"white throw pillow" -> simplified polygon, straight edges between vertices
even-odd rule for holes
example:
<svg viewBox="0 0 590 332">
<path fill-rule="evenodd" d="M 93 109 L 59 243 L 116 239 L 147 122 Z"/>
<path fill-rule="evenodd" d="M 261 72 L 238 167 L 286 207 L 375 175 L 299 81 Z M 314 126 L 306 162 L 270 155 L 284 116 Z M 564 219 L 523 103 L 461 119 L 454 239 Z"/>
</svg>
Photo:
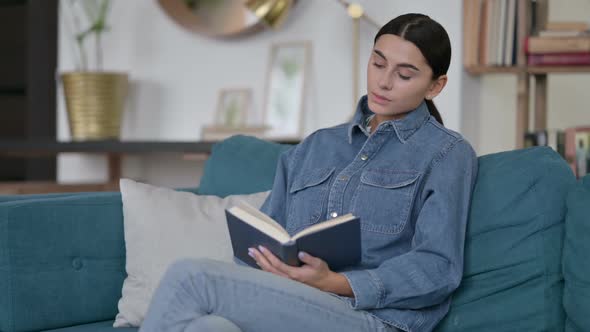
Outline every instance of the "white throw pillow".
<svg viewBox="0 0 590 332">
<path fill-rule="evenodd" d="M 118 304 L 119 312 L 114 323 L 113 327 L 127 327 L 140 325 L 148 308 L 153 293 L 165 271 L 170 264 L 181 258 L 209 258 L 233 263 L 233 254 L 226 223 L 224 210 L 243 201 L 260 208 L 270 191 L 247 195 L 236 195 L 223 198 L 215 196 L 203 196 L 136 182 L 128 179 L 121 179 L 120 186 L 123 204 L 124 230 L 126 253 L 126 268 L 127 276 L 122 287 L 122 296 Z"/>
</svg>

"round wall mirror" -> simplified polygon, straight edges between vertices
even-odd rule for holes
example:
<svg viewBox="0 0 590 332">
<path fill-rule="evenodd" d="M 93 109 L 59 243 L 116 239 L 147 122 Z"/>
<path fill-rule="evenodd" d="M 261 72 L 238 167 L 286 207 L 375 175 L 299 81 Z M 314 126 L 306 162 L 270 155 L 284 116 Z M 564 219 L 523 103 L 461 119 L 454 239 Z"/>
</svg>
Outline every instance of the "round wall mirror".
<svg viewBox="0 0 590 332">
<path fill-rule="evenodd" d="M 288 13 L 296 0 L 158 0 L 160 5 L 169 16 L 178 24 L 192 32 L 212 37 L 234 37 L 262 30 L 266 25 L 279 26 Z"/>
</svg>

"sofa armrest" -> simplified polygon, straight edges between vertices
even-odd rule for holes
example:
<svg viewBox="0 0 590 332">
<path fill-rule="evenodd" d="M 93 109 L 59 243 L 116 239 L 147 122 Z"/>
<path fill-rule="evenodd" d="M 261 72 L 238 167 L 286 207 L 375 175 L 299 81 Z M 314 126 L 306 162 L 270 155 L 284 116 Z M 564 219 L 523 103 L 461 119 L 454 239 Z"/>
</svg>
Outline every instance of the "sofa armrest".
<svg viewBox="0 0 590 332">
<path fill-rule="evenodd" d="M 42 330 L 111 319 L 115 316 L 125 274 L 125 252 L 121 195 L 117 193 L 85 193 L 87 194 L 58 195 L 16 200 L 0 203 L 0 332 Z"/>
</svg>

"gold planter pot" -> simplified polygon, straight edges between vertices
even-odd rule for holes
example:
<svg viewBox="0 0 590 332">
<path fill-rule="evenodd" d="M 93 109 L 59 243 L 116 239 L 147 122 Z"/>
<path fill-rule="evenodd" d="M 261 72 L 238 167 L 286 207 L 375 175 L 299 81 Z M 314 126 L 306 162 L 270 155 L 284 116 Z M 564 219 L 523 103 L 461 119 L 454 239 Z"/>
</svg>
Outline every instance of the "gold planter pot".
<svg viewBox="0 0 590 332">
<path fill-rule="evenodd" d="M 69 123 L 72 139 L 77 141 L 92 140 L 118 139 L 120 135 L 121 120 L 128 91 L 128 77 L 126 73 L 93 72 L 71 72 L 60 75 L 63 83 Z"/>
</svg>

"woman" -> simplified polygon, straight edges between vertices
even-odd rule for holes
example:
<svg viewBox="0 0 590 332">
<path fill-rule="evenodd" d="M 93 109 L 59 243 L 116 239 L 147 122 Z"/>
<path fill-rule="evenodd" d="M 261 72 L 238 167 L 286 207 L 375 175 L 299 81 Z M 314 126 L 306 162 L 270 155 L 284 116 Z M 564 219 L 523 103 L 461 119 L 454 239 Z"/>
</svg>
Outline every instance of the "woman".
<svg viewBox="0 0 590 332">
<path fill-rule="evenodd" d="M 443 127 L 442 119 L 432 101 L 445 87 L 451 54 L 450 42 L 445 29 L 429 17 L 419 14 L 408 14 L 397 17 L 381 28 L 377 35 L 367 71 L 367 94 L 359 102 L 356 114 L 351 123 L 317 131 L 281 156 L 272 192 L 261 209 L 278 221 L 292 234 L 311 224 L 351 212 L 361 218 L 362 260 L 359 265 L 340 271 L 331 271 L 325 262 L 302 252 L 299 258 L 306 264 L 300 267 L 287 266 L 262 247 L 249 249 L 249 253 L 263 270 L 206 260 L 178 262 L 168 271 L 154 297 L 141 331 L 431 331 L 448 311 L 451 293 L 458 287 L 462 277 L 464 237 L 471 194 L 477 171 L 476 157 L 470 145 L 458 134 Z"/>
</svg>

